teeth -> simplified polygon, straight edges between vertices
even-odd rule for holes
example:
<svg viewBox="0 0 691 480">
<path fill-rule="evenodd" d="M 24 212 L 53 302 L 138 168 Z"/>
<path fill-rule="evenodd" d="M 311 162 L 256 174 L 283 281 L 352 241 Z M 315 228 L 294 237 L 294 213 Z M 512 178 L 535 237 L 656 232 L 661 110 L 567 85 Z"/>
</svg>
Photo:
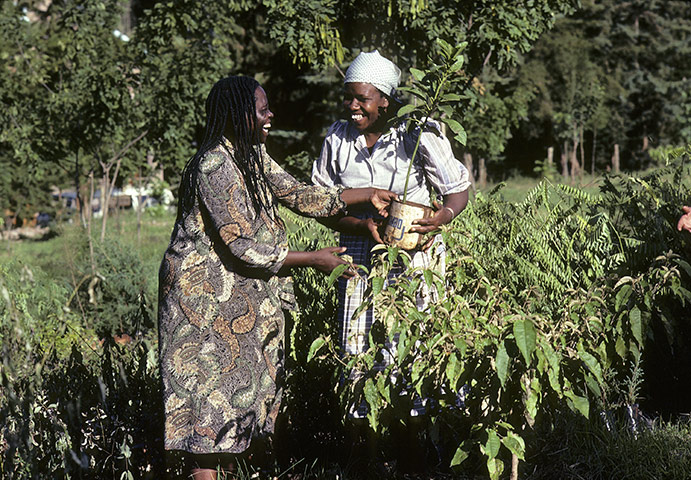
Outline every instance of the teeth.
<svg viewBox="0 0 691 480">
<path fill-rule="evenodd" d="M 353 114 L 351 117 L 352 120 L 357 121 L 362 119 L 363 117 L 363 115 L 359 114 Z"/>
</svg>

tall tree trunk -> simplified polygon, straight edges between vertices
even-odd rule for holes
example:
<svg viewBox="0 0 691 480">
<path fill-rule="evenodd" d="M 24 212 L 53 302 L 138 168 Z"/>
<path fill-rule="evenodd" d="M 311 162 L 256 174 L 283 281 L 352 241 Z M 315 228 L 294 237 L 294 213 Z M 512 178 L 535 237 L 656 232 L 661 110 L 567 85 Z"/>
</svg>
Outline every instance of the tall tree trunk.
<svg viewBox="0 0 691 480">
<path fill-rule="evenodd" d="M 562 176 L 564 180 L 568 179 L 569 175 L 568 162 L 568 143 L 564 140 L 563 147 L 561 154 L 561 158 Z"/>
<path fill-rule="evenodd" d="M 479 188 L 484 188 L 487 183 L 487 175 L 485 159 L 484 157 L 480 157 L 478 163 L 478 178 L 477 182 Z"/>
<path fill-rule="evenodd" d="M 585 172 L 585 160 L 584 143 L 583 138 L 584 134 L 583 130 L 583 126 L 581 124 L 579 131 L 579 137 L 580 159 L 580 170 L 581 172 Z"/>
<path fill-rule="evenodd" d="M 612 172 L 616 174 L 616 173 L 620 173 L 620 158 L 619 145 L 615 143 L 614 148 L 614 152 L 611 159 L 612 168 Z"/>
<path fill-rule="evenodd" d="M 467 152 L 463 154 L 463 163 L 467 170 L 469 175 L 469 180 L 474 191 L 475 189 L 475 176 L 473 170 L 473 162 L 472 155 Z"/>
<path fill-rule="evenodd" d="M 548 147 L 547 153 L 546 166 L 549 172 L 553 167 L 553 166 L 554 147 L 550 146 L 551 147 Z"/>
<path fill-rule="evenodd" d="M 594 128 L 593 133 L 592 149 L 591 156 L 591 175 L 595 176 L 594 175 L 595 166 L 596 150 L 597 134 L 597 130 L 595 129 Z"/>
<path fill-rule="evenodd" d="M 572 183 L 575 182 L 576 177 L 580 176 L 580 166 L 578 160 L 578 149 L 579 145 L 578 136 L 574 134 L 572 148 L 570 156 L 571 172 L 571 177 Z"/>
</svg>

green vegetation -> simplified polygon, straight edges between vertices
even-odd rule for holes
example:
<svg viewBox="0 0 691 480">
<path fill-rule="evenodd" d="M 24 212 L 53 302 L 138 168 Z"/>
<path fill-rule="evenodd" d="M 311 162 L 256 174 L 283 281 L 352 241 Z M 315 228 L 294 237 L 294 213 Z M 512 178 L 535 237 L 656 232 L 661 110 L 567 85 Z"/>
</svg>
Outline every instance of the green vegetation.
<svg viewBox="0 0 691 480">
<path fill-rule="evenodd" d="M 512 453 L 519 459 L 518 478 L 604 478 L 654 478 L 657 472 L 668 472 L 667 478 L 686 478 L 691 470 L 691 453 L 676 442 L 691 432 L 684 421 L 655 419 L 650 426 L 640 416 L 638 430 L 632 430 L 626 408 L 640 402 L 646 412 L 661 409 L 659 394 L 647 384 L 661 374 L 669 381 L 688 349 L 688 309 L 691 268 L 688 263 L 689 239 L 674 230 L 677 206 L 690 186 L 688 157 L 682 156 L 667 167 L 639 177 L 605 177 L 599 196 L 571 187 L 541 183 L 516 203 L 503 200 L 498 191 L 478 194 L 465 213 L 444 231 L 449 249 L 447 277 L 439 280 L 428 273 L 409 280 L 378 290 L 381 325 L 373 332 L 374 348 L 363 357 L 341 359 L 335 352 L 335 294 L 326 277 L 309 269 L 296 274 L 297 308 L 289 325 L 290 347 L 284 419 L 277 432 L 275 463 L 267 467 L 276 474 L 306 474 L 307 478 L 360 478 L 358 454 L 350 452 L 342 420 L 344 408 L 362 396 L 370 405 L 370 421 L 381 440 L 381 465 L 391 455 L 410 397 L 399 395 L 403 382 L 393 382 L 386 372 L 361 377 L 361 382 L 341 385 L 339 378 L 353 368 L 372 362 L 380 350 L 379 335 L 400 334 L 396 370 L 422 396 L 433 399 L 422 438 L 428 450 L 429 478 L 508 478 Z M 2 473 L 13 478 L 32 478 L 50 472 L 74 478 L 117 478 L 130 472 L 133 478 L 159 478 L 164 473 L 155 330 L 144 313 L 155 296 L 156 271 L 172 225 L 172 216 L 149 218 L 138 241 L 136 215 L 122 213 L 117 219 L 118 234 L 111 233 L 103 246 L 102 281 L 91 287 L 79 283 L 88 254 L 81 225 L 64 225 L 59 235 L 43 242 L 15 242 L 2 244 L 0 331 L 3 342 L 3 394 L 0 411 L 9 420 L 2 431 Z M 333 234 L 317 223 L 285 212 L 292 249 L 311 249 L 334 244 Z M 446 297 L 428 312 L 418 312 L 411 302 L 419 282 L 445 284 Z M 677 352 L 662 365 L 646 361 L 646 354 L 667 345 Z M 463 407 L 456 407 L 456 391 L 467 384 Z M 122 265 L 125 278 L 108 274 L 109 265 Z M 241 475 L 249 479 L 257 467 L 247 462 Z M 150 300 L 147 307 L 138 297 L 122 302 L 133 291 Z M 387 249 L 380 270 L 398 253 Z M 511 182 L 502 190 L 513 196 Z M 665 394 L 683 385 L 669 385 Z"/>
<path fill-rule="evenodd" d="M 81 206 L 107 200 L 119 187 L 177 185 L 183 164 L 194 151 L 207 89 L 223 74 L 252 74 L 266 87 L 276 118 L 267 149 L 302 179 L 307 176 L 326 127 L 338 117 L 343 66 L 360 51 L 377 49 L 412 75 L 403 79 L 408 112 L 422 111 L 440 71 L 429 45 L 439 44 L 449 60 L 448 89 L 439 109 L 457 155 L 472 171 L 477 191 L 467 210 L 444 231 L 449 253 L 446 279 L 425 270 L 392 285 L 385 285 L 386 271 L 406 256 L 395 249 L 383 249 L 368 286 L 381 312 L 367 355 L 343 358 L 336 349 L 335 296 L 327 278 L 309 269 L 296 274 L 297 309 L 289 320 L 290 347 L 283 421 L 277 429 L 271 475 L 358 478 L 357 455 L 349 450 L 343 420 L 348 405 L 363 399 L 369 404 L 370 434 L 381 438 L 377 477 L 400 473 L 390 460 L 413 393 L 431 400 L 420 441 L 425 441 L 430 478 L 691 478 L 690 426 L 678 417 L 688 413 L 691 324 L 691 246 L 688 234 L 674 229 L 682 205 L 689 203 L 689 177 L 691 9 L 689 2 L 535 0 L 531 2 L 438 0 L 236 0 L 227 2 L 72 0 L 25 2 L 2 0 L 0 4 L 0 122 L 0 226 L 7 231 L 43 211 L 64 218 L 65 209 L 51 198 L 52 189 L 75 191 Z M 54 227 L 51 239 L 0 243 L 0 381 L 0 477 L 9 478 L 154 479 L 164 475 L 155 317 L 157 270 L 174 219 L 163 209 L 93 216 L 88 206 Z M 309 250 L 335 244 L 332 232 L 285 211 L 292 247 Z M 387 335 L 398 336 L 396 376 L 370 371 Z M 414 308 L 414 291 L 422 284 L 435 285 L 447 295 L 425 313 Z M 251 478 L 256 467 L 248 460 L 240 477 Z M 637 405 L 655 421 L 631 414 Z M 369 372 L 344 383 L 353 369 Z"/>
</svg>

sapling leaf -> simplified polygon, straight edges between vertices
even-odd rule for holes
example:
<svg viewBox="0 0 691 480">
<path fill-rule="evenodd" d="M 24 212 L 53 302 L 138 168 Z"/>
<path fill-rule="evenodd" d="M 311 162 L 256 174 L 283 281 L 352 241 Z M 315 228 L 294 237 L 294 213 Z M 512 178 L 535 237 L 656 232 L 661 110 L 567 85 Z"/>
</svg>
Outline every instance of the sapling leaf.
<svg viewBox="0 0 691 480">
<path fill-rule="evenodd" d="M 513 332 L 518 347 L 528 365 L 530 364 L 530 356 L 535 348 L 537 335 L 533 323 L 528 319 L 519 318 L 513 322 Z"/>
<path fill-rule="evenodd" d="M 464 446 L 460 445 L 457 449 L 451 461 L 450 466 L 453 467 L 460 465 L 463 462 L 469 457 L 469 453 L 465 451 Z"/>
<path fill-rule="evenodd" d="M 375 296 L 380 293 L 384 285 L 384 283 L 385 279 L 381 277 L 375 277 L 371 279 L 372 283 L 372 295 Z"/>
<path fill-rule="evenodd" d="M 446 118 L 442 121 L 456 134 L 457 134 L 465 131 L 462 125 L 457 121 L 451 118 Z"/>
<path fill-rule="evenodd" d="M 485 444 L 481 448 L 483 452 L 487 457 L 488 459 L 492 459 L 496 457 L 499 451 L 501 444 L 499 437 L 494 429 L 486 429 L 487 436 L 487 440 Z"/>
<path fill-rule="evenodd" d="M 408 114 L 416 110 L 416 106 L 412 104 L 406 104 L 400 108 L 397 115 L 399 118 Z"/>
<path fill-rule="evenodd" d="M 467 133 L 464 131 L 455 135 L 455 137 L 454 137 L 460 144 L 465 145 L 466 145 L 467 139 Z"/>
<path fill-rule="evenodd" d="M 525 455 L 525 443 L 522 437 L 519 436 L 512 432 L 508 432 L 506 436 L 501 440 L 503 445 L 508 449 L 520 459 L 523 460 Z"/>
<path fill-rule="evenodd" d="M 326 344 L 326 340 L 322 337 L 317 337 L 312 343 L 309 350 L 307 358 L 307 363 L 309 363 L 314 357 L 317 352 Z"/>
<path fill-rule="evenodd" d="M 349 264 L 338 264 L 332 271 L 329 276 L 327 280 L 327 284 L 330 288 L 336 281 L 350 266 Z"/>
<path fill-rule="evenodd" d="M 499 346 L 496 357 L 495 362 L 497 372 L 502 388 L 504 388 L 508 374 L 510 358 L 506 350 L 504 342 L 502 341 Z"/>
<path fill-rule="evenodd" d="M 426 74 L 422 71 L 418 69 L 413 67 L 414 68 L 410 68 L 410 72 L 416 81 L 421 82 L 425 75 Z"/>
<path fill-rule="evenodd" d="M 643 345 L 642 323 L 641 318 L 641 312 L 638 307 L 634 307 L 629 313 L 629 318 L 631 330 L 634 337 L 639 345 Z"/>
</svg>

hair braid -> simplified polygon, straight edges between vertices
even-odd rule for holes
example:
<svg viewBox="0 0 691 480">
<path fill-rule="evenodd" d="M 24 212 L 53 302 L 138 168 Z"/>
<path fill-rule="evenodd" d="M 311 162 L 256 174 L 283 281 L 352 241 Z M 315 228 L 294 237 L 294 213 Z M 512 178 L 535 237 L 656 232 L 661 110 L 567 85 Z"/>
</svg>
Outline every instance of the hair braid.
<svg viewBox="0 0 691 480">
<path fill-rule="evenodd" d="M 240 76 L 231 76 L 218 81 L 212 88 L 206 100 L 206 122 L 203 139 L 197 152 L 187 163 L 183 172 L 179 194 L 178 219 L 194 205 L 199 164 L 207 152 L 222 143 L 222 138 L 228 125 L 235 150 L 233 155 L 236 164 L 242 175 L 254 209 L 259 214 L 262 209 L 269 212 L 273 206 L 267 188 L 271 188 L 264 172 L 262 157 L 259 150 L 255 145 L 259 144 L 259 134 L 255 126 L 256 121 L 255 92 L 260 85 L 254 78 Z"/>
</svg>

